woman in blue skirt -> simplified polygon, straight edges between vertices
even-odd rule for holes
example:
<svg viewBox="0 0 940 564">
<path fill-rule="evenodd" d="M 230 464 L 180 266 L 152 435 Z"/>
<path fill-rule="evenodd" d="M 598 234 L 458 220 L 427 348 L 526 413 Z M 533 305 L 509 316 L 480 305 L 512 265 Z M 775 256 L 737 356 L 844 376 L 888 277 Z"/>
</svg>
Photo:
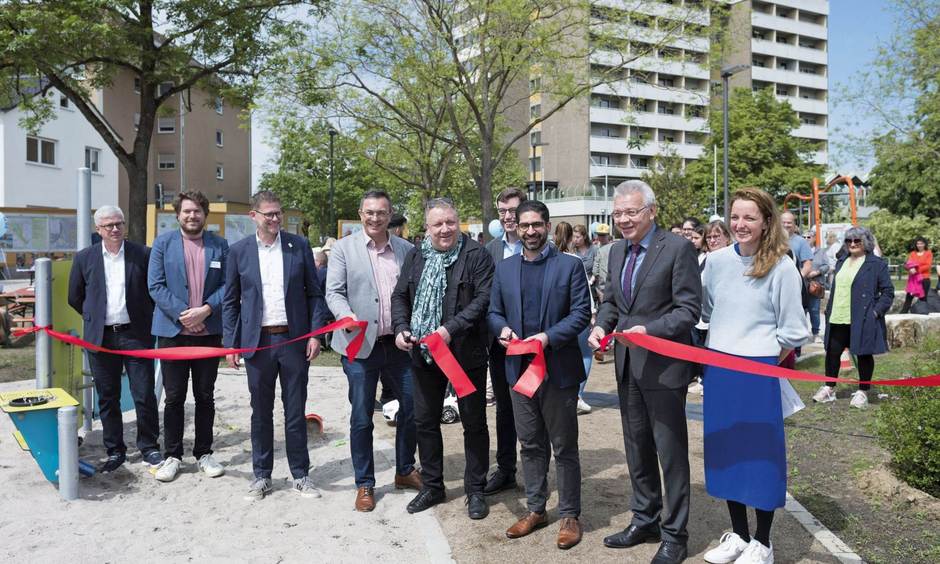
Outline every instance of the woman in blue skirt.
<svg viewBox="0 0 940 564">
<path fill-rule="evenodd" d="M 704 419 L 704 444 L 706 489 L 710 495 L 727 500 L 733 532 L 723 534 L 717 547 L 705 553 L 705 560 L 712 563 L 773 563 L 773 555 L 770 534 L 774 510 L 785 505 L 787 468 L 779 380 L 707 366 L 705 370 Z M 703 298 L 702 319 L 710 324 L 706 346 L 711 349 L 768 364 L 778 364 L 794 349 L 809 340 L 810 334 L 801 299 L 802 282 L 799 271 L 787 254 L 788 242 L 773 198 L 758 188 L 745 188 L 735 193 L 732 200 L 731 229 L 738 243 L 709 254 L 703 274 Z M 751 536 L 746 507 L 754 507 L 757 522 L 756 531 Z"/>
</svg>

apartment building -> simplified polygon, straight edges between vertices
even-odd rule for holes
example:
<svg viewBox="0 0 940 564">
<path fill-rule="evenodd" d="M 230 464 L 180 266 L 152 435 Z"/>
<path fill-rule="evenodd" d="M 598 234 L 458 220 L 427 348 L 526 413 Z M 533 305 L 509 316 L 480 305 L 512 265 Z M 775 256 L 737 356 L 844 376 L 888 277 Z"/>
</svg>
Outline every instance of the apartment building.
<svg viewBox="0 0 940 564">
<path fill-rule="evenodd" d="M 154 130 L 150 150 L 148 203 L 154 203 L 158 184 L 168 197 L 181 191 L 199 190 L 206 194 L 210 201 L 247 203 L 250 193 L 250 129 L 247 120 L 243 122 L 244 108 L 237 107 L 220 98 L 215 98 L 200 90 L 194 89 L 175 96 L 161 107 Z M 139 78 L 128 72 L 117 74 L 112 85 L 101 92 L 101 105 L 105 119 L 118 133 L 128 149 L 132 148 L 139 116 Z M 122 169 L 119 181 L 119 205 L 126 210 L 128 202 L 129 182 L 126 173 Z"/>
<path fill-rule="evenodd" d="M 641 15 L 622 25 L 623 44 L 619 52 L 596 50 L 591 57 L 591 68 L 616 67 L 625 55 L 648 53 L 628 63 L 617 81 L 594 88 L 589 96 L 575 101 L 534 129 L 529 139 L 516 145 L 518 154 L 528 165 L 531 193 L 547 202 L 554 220 L 580 223 L 609 222 L 613 188 L 624 180 L 642 178 L 657 155 L 673 154 L 688 164 L 703 155 L 710 101 L 718 93 L 709 63 L 711 43 L 706 34 L 695 32 L 708 26 L 711 17 L 699 0 L 664 0 L 639 3 L 627 0 L 606 0 L 593 15 L 593 22 L 604 26 L 606 10 L 628 10 Z M 828 89 L 828 0 L 743 0 L 731 5 L 729 28 L 731 39 L 725 65 L 745 63 L 752 67 L 732 77 L 731 87 L 773 88 L 779 99 L 786 100 L 799 113 L 801 124 L 792 134 L 812 140 L 816 150 L 814 161 L 827 163 Z M 543 101 L 538 94 L 531 95 L 528 120 L 541 115 Z M 679 20 L 685 22 L 685 33 L 668 35 Z M 529 89 L 535 93 L 539 87 L 535 76 Z M 660 47 L 650 53 L 650 43 Z"/>
</svg>

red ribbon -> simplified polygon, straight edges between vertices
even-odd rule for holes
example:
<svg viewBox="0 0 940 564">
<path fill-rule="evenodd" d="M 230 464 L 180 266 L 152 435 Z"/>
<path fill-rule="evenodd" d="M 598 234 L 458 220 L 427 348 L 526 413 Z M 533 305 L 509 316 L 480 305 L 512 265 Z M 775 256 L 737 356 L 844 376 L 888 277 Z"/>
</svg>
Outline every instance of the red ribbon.
<svg viewBox="0 0 940 564">
<path fill-rule="evenodd" d="M 347 347 L 347 354 L 349 358 L 355 358 L 363 342 L 368 321 L 356 321 L 349 317 L 345 317 L 316 330 L 281 343 L 255 348 L 227 348 L 198 346 L 172 347 L 156 349 L 114 350 L 96 345 L 67 333 L 58 332 L 49 327 L 34 327 L 17 331 L 13 334 L 17 337 L 28 334 L 43 331 L 57 340 L 93 351 L 142 358 L 166 360 L 193 360 L 225 356 L 231 354 L 242 354 L 274 348 L 296 342 L 327 333 L 352 328 L 358 328 L 358 333 L 349 343 Z"/>
<path fill-rule="evenodd" d="M 420 343 L 426 345 L 429 353 L 434 360 L 438 367 L 452 384 L 458 397 L 462 398 L 476 391 L 476 388 L 460 365 L 439 333 L 433 332 L 422 339 Z"/>
<path fill-rule="evenodd" d="M 762 363 L 731 355 L 678 343 L 646 334 L 614 332 L 601 339 L 601 349 L 605 351 L 612 338 L 617 337 L 660 355 L 680 360 L 709 365 L 730 370 L 761 376 L 804 381 L 855 384 L 865 383 L 874 385 L 911 387 L 916 386 L 929 387 L 940 386 L 940 374 L 900 379 L 863 382 L 856 380 L 829 377 Z"/>
<path fill-rule="evenodd" d="M 513 390 L 531 399 L 545 379 L 546 371 L 546 363 L 541 342 L 535 339 L 529 340 L 523 340 L 513 339 L 508 345 L 506 355 L 511 356 L 527 354 L 535 354 L 534 358 L 522 375 L 518 378 L 517 383 L 513 386 Z"/>
</svg>

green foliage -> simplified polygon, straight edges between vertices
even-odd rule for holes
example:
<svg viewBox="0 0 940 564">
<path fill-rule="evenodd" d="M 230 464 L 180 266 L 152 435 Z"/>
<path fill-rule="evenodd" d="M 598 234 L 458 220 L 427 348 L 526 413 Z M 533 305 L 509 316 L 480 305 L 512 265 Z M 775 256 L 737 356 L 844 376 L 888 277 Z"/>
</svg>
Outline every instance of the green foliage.
<svg viewBox="0 0 940 564">
<path fill-rule="evenodd" d="M 704 211 L 709 202 L 711 190 L 704 190 L 691 184 L 682 169 L 682 158 L 671 153 L 655 157 L 650 173 L 644 175 L 643 180 L 647 182 L 653 190 L 657 197 L 657 224 L 664 226 L 682 222 L 684 218 L 691 215 L 703 218 L 707 215 Z"/>
<path fill-rule="evenodd" d="M 746 88 L 732 91 L 729 102 L 729 188 L 731 192 L 741 187 L 754 186 L 764 189 L 781 200 L 789 192 L 808 194 L 811 190 L 813 176 L 823 178 L 825 167 L 810 163 L 810 154 L 813 148 L 809 141 L 791 136 L 791 131 L 800 125 L 797 114 L 787 102 L 778 101 L 769 88 L 754 93 Z M 717 149 L 719 166 L 722 161 L 723 122 L 721 109 L 719 105 L 712 108 L 709 117 L 710 135 L 704 143 L 706 148 L 700 159 L 688 165 L 686 173 L 692 186 L 707 193 L 713 187 L 713 152 Z"/>
<path fill-rule="evenodd" d="M 922 214 L 912 217 L 898 216 L 885 209 L 874 213 L 868 220 L 867 225 L 872 231 L 886 257 L 906 258 L 910 246 L 915 238 L 919 236 L 925 237 L 934 249 L 940 249 L 940 219 L 936 218 L 930 219 Z"/>
<path fill-rule="evenodd" d="M 909 484 L 936 497 L 940 497 L 940 388 L 932 387 L 891 388 L 892 400 L 882 403 L 875 420 L 875 428 L 881 444 L 891 455 L 892 466 L 899 477 Z M 914 363 L 919 373 L 930 374 L 940 373 L 940 340 L 934 335 L 927 336 Z"/>
</svg>

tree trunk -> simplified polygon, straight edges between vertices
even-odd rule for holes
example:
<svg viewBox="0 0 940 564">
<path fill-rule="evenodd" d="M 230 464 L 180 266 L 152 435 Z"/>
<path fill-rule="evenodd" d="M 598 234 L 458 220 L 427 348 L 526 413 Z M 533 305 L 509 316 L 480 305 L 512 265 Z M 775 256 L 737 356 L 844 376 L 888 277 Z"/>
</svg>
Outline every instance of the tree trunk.
<svg viewBox="0 0 940 564">
<path fill-rule="evenodd" d="M 147 200 L 148 180 L 146 158 L 142 167 L 137 164 L 126 168 L 129 180 L 128 209 L 126 213 L 128 240 L 142 244 L 146 244 L 147 228 Z"/>
</svg>

